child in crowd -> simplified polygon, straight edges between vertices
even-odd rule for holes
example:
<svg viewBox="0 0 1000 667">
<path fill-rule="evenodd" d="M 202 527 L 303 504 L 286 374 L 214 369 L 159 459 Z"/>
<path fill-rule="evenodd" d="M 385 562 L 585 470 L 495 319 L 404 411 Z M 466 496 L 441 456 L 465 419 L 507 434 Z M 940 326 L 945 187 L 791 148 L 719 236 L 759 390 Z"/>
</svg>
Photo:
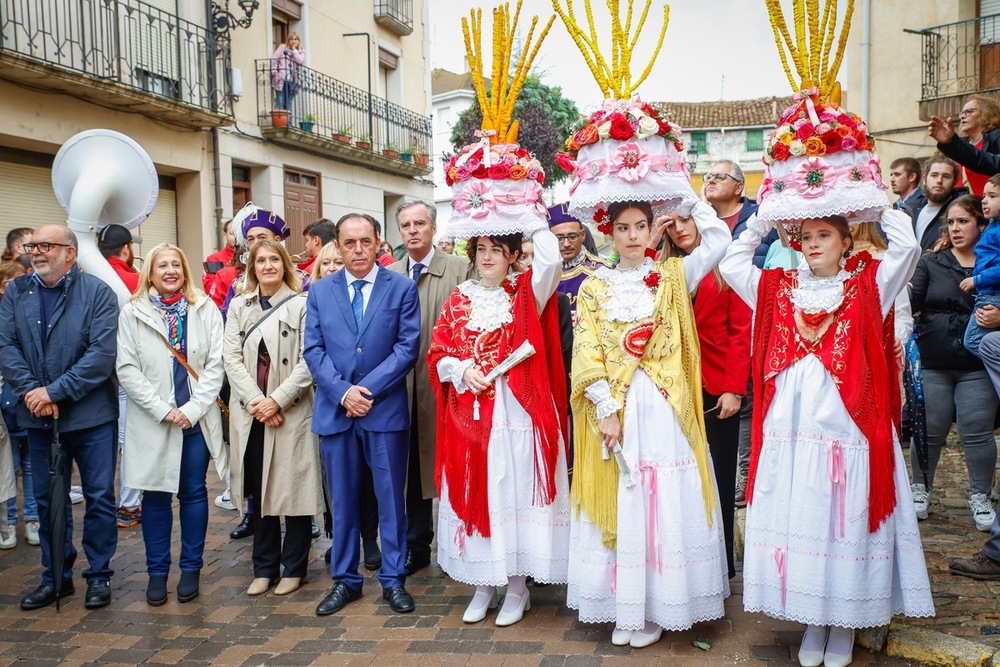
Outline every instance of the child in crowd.
<svg viewBox="0 0 1000 667">
<path fill-rule="evenodd" d="M 990 305 L 1000 307 L 1000 174 L 996 174 L 985 183 L 982 201 L 984 215 L 989 221 L 978 242 L 975 249 L 976 260 L 972 275 L 964 279 L 960 284 L 962 290 L 976 293 L 975 306 L 977 317 L 970 318 L 964 340 L 964 346 L 972 353 L 979 357 L 979 346 L 983 336 L 991 330 L 978 325 L 978 315 L 985 306 Z"/>
</svg>

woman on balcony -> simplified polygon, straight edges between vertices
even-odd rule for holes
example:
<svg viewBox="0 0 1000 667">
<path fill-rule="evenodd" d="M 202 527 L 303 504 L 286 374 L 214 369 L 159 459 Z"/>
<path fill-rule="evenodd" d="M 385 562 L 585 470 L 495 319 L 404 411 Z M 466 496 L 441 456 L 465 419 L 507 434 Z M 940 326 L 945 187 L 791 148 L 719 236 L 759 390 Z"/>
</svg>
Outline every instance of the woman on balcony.
<svg viewBox="0 0 1000 667">
<path fill-rule="evenodd" d="M 982 198 L 984 185 L 990 176 L 1000 172 L 1000 104 L 985 95 L 973 95 L 965 104 L 960 114 L 960 131 L 967 139 L 957 137 L 951 121 L 933 116 L 928 125 L 929 135 L 937 141 L 937 149 L 946 156 L 958 162 L 963 168 L 965 184 L 976 197 Z"/>
<path fill-rule="evenodd" d="M 293 31 L 288 36 L 285 42 L 278 46 L 271 58 L 271 73 L 272 87 L 275 92 L 275 108 L 281 110 L 291 110 L 293 98 L 297 93 L 299 86 L 298 70 L 300 66 L 304 64 L 304 51 L 301 47 L 300 36 Z"/>
</svg>

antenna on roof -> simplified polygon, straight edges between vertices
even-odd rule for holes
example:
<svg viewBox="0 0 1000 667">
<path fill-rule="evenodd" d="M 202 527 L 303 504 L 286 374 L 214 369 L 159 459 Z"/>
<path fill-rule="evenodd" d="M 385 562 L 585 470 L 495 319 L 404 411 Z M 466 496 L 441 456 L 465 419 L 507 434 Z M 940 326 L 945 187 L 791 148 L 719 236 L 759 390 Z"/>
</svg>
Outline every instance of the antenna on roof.
<svg viewBox="0 0 1000 667">
<path fill-rule="evenodd" d="M 724 90 L 725 78 L 725 74 L 724 70 L 723 70 L 721 78 L 720 87 L 720 101 L 724 101 Z"/>
</svg>

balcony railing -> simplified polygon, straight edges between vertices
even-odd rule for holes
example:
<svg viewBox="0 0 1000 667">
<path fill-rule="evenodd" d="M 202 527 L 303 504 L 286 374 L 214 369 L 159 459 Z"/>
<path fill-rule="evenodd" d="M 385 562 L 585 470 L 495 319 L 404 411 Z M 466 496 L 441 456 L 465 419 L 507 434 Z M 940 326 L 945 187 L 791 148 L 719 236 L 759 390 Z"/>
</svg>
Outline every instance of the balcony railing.
<svg viewBox="0 0 1000 667">
<path fill-rule="evenodd" d="M 411 35 L 413 28 L 413 5 L 412 0 L 374 0 L 374 17 L 377 23 L 402 36 Z"/>
<path fill-rule="evenodd" d="M 206 112 L 212 115 L 232 116 L 229 69 L 229 46 L 205 28 L 138 0 L 0 0 L 0 56 L 10 56 L 25 67 L 41 66 L 39 71 L 75 73 L 99 84 L 109 83 L 168 102 L 168 106 L 182 105 L 197 113 Z M 0 76 L 11 77 L 10 60 L 5 60 Z"/>
<path fill-rule="evenodd" d="M 991 15 L 978 18 L 924 29 L 906 31 L 922 36 L 922 83 L 921 98 L 923 102 L 971 94 L 976 92 L 1000 89 L 1000 15 Z"/>
<path fill-rule="evenodd" d="M 295 94 L 281 95 L 272 87 L 278 71 L 269 60 L 257 60 L 256 70 L 259 125 L 266 136 L 313 149 L 355 163 L 392 172 L 420 175 L 431 173 L 428 157 L 432 134 L 430 118 L 390 102 L 310 68 L 302 66 L 294 67 L 291 81 L 285 81 L 283 87 L 291 85 Z"/>
</svg>

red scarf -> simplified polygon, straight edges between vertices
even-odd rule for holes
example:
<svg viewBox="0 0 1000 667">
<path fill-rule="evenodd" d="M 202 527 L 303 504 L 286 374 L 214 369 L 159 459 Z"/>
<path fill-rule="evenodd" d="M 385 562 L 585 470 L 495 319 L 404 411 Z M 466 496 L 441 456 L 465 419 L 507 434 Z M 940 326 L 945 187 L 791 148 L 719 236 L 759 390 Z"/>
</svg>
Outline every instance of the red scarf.
<svg viewBox="0 0 1000 667">
<path fill-rule="evenodd" d="M 841 397 L 849 414 L 868 441 L 869 469 L 868 529 L 872 533 L 893 513 L 895 505 L 893 428 L 899 433 L 901 406 L 900 392 L 895 385 L 894 329 L 892 312 L 883 320 L 876 278 L 879 261 L 869 261 L 844 283 L 845 297 L 842 305 L 834 314 L 834 321 L 811 349 L 795 339 L 793 332 L 797 331 L 790 295 L 796 274 L 779 269 L 763 271 L 759 285 L 751 372 L 755 388 L 750 465 L 746 493 L 748 503 L 752 502 L 756 472 L 763 440 L 763 424 L 775 392 L 775 376 L 811 353 L 816 355 L 837 383 Z M 838 322 L 848 320 L 853 325 L 841 331 Z"/>
<path fill-rule="evenodd" d="M 485 537 L 490 537 L 487 456 L 495 396 L 493 388 L 479 396 L 479 420 L 474 419 L 475 396 L 468 390 L 459 396 L 451 382 L 441 383 L 436 364 L 445 356 L 463 359 L 473 358 L 484 375 L 527 340 L 535 347 L 535 354 L 514 367 L 507 375 L 507 383 L 517 401 L 532 418 L 534 436 L 535 504 L 550 505 L 556 493 L 555 474 L 560 433 L 568 444 L 565 373 L 562 361 L 556 298 L 550 299 L 539 319 L 529 272 L 518 277 L 512 300 L 512 323 L 496 331 L 480 334 L 466 329 L 470 305 L 468 298 L 456 289 L 449 298 L 434 329 L 428 354 L 429 378 L 437 397 L 436 458 L 435 479 L 440 494 L 443 476 L 448 481 L 449 501 L 456 514 L 465 524 L 468 536 L 476 532 Z"/>
</svg>

